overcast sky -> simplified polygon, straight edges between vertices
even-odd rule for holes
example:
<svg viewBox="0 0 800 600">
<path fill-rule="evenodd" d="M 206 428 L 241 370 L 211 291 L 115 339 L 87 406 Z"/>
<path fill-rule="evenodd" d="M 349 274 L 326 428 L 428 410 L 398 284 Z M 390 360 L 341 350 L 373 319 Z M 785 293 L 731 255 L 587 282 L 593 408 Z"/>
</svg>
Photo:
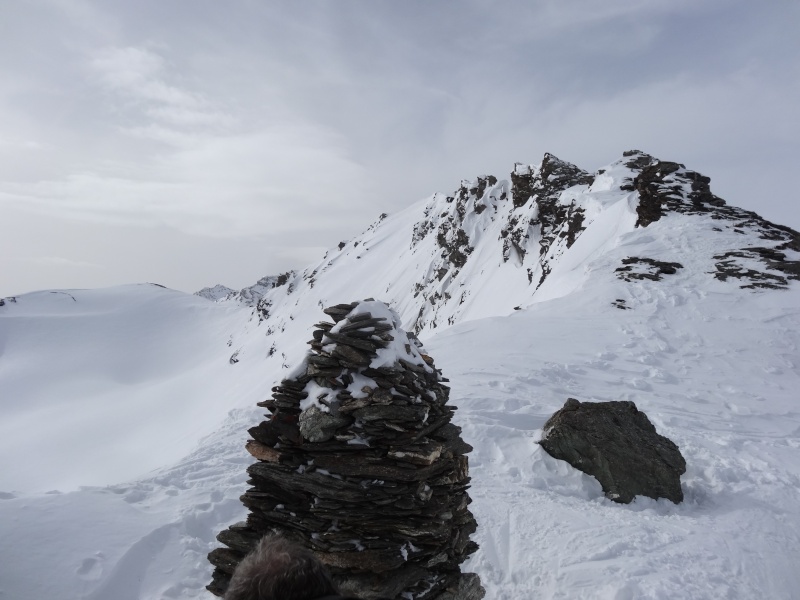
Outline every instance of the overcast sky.
<svg viewBox="0 0 800 600">
<path fill-rule="evenodd" d="M 362 231 L 382 212 L 395 212 L 436 191 L 451 192 L 464 179 L 487 173 L 506 178 L 515 161 L 537 163 L 546 150 L 592 172 L 634 147 L 709 175 L 715 194 L 767 218 L 800 229 L 800 202 L 795 181 L 800 157 L 800 3 L 795 0 L 555 0 L 498 1 L 264 0 L 3 0 L 0 9 L 0 297 L 46 288 L 91 287 L 148 281 L 191 292 L 218 282 L 239 289 L 263 276 L 307 265 L 331 246 Z"/>
</svg>

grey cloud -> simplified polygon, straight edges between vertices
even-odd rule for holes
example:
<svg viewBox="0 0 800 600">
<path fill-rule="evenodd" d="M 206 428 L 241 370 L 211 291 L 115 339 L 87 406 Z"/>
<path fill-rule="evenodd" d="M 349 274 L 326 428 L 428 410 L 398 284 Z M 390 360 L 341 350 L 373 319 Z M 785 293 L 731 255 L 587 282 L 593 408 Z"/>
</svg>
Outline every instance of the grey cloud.
<svg viewBox="0 0 800 600">
<path fill-rule="evenodd" d="M 0 67 L 7 74 L 0 83 L 0 205 L 61 221 L 64 231 L 79 224 L 129 226 L 148 233 L 166 226 L 185 242 L 188 236 L 225 236 L 228 244 L 252 250 L 255 239 L 272 240 L 286 251 L 263 269 L 283 268 L 312 248 L 331 244 L 362 230 L 382 211 L 395 211 L 435 191 L 451 191 L 462 178 L 490 172 L 503 177 L 515 161 L 535 162 L 547 150 L 591 170 L 634 146 L 712 175 L 712 188 L 732 203 L 762 211 L 770 218 L 800 227 L 800 213 L 785 197 L 780 176 L 792 170 L 800 153 L 795 105 L 800 102 L 799 4 L 784 2 L 755 3 L 738 0 L 487 1 L 370 3 L 348 0 L 303 2 L 125 1 L 42 0 L 15 4 L 0 20 Z M 198 273 L 214 259 L 198 255 L 198 265 L 182 266 Z M 238 285 L 209 273 L 208 281 Z"/>
<path fill-rule="evenodd" d="M 38 256 L 34 257 L 26 257 L 11 259 L 18 262 L 47 267 L 64 268 L 97 269 L 102 267 L 95 263 L 86 261 L 74 260 L 59 256 Z"/>
</svg>

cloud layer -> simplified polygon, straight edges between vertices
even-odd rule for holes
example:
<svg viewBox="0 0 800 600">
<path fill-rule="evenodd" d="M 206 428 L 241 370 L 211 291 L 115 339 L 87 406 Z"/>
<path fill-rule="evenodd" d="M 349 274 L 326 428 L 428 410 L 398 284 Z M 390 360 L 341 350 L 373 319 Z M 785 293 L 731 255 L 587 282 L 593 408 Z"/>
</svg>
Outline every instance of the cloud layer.
<svg viewBox="0 0 800 600">
<path fill-rule="evenodd" d="M 35 0 L 6 9 L 0 23 L 0 171 L 0 262 L 5 275 L 0 295 L 61 284 L 39 259 L 60 258 L 90 286 L 142 277 L 124 258 L 144 243 L 175 259 L 151 265 L 154 280 L 189 290 L 219 281 L 237 287 L 264 274 L 303 264 L 315 247 L 328 246 L 365 228 L 381 211 L 395 211 L 435 191 L 450 191 L 462 178 L 490 172 L 502 177 L 515 161 L 535 162 L 548 150 L 591 171 L 633 146 L 711 175 L 713 189 L 729 201 L 800 228 L 800 212 L 784 188 L 800 153 L 800 123 L 795 108 L 800 100 L 800 8 L 786 3 L 754 4 L 743 0 L 520 2 L 464 1 L 457 6 L 413 0 L 404 3 L 324 2 L 293 3 L 236 1 L 224 5 L 211 0 L 131 3 L 82 0 Z M 241 260 L 246 251 L 250 267 L 210 270 L 209 265 Z"/>
</svg>

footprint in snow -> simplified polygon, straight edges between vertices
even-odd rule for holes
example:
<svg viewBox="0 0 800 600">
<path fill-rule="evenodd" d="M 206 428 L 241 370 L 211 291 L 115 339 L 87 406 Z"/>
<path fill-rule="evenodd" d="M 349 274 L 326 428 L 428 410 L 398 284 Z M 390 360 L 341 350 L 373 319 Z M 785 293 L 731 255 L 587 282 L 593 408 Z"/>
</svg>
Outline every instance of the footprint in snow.
<svg viewBox="0 0 800 600">
<path fill-rule="evenodd" d="M 105 557 L 102 552 L 97 552 L 94 556 L 83 559 L 80 565 L 75 571 L 79 578 L 89 581 L 94 581 L 100 579 L 104 571 L 103 564 L 104 566 Z"/>
</svg>

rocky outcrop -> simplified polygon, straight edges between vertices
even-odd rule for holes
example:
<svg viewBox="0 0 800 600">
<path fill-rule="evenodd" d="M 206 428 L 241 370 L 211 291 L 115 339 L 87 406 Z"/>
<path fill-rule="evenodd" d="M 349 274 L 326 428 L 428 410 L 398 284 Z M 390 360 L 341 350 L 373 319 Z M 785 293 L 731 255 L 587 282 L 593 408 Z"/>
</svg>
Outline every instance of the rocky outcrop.
<svg viewBox="0 0 800 600">
<path fill-rule="evenodd" d="M 577 237 L 583 229 L 584 210 L 573 203 L 563 204 L 559 202 L 560 195 L 567 189 L 577 185 L 590 185 L 595 177 L 572 164 L 564 161 L 546 152 L 538 169 L 517 163 L 511 175 L 512 186 L 511 193 L 515 209 L 521 209 L 532 201 L 527 211 L 514 211 L 507 226 L 501 234 L 505 236 L 504 247 L 504 260 L 508 260 L 508 246 L 514 247 L 524 258 L 525 241 L 529 238 L 531 233 L 530 228 L 538 229 L 539 254 L 542 271 L 537 285 L 541 284 L 552 269 L 550 261 L 546 255 L 556 240 L 566 238 L 566 248 L 571 247 Z"/>
<path fill-rule="evenodd" d="M 669 439 L 660 435 L 644 413 L 638 410 L 634 402 L 614 402 L 582 403 L 572 398 L 546 422 L 540 445 L 553 457 L 567 462 L 577 469 L 595 477 L 600 483 L 607 497 L 615 502 L 630 503 L 637 494 L 654 498 L 666 498 L 677 504 L 683 501 L 680 477 L 686 470 L 686 463 L 677 446 Z"/>
<path fill-rule="evenodd" d="M 724 282 L 730 278 L 742 281 L 741 288 L 750 289 L 784 289 L 788 287 L 789 280 L 800 280 L 800 261 L 788 259 L 786 253 L 775 248 L 757 247 L 746 247 L 741 249 L 714 255 L 716 271 L 714 277 Z M 785 250 L 790 246 L 786 244 L 778 247 Z M 752 268 L 758 264 L 760 269 Z"/>
<path fill-rule="evenodd" d="M 663 275 L 669 275 L 677 273 L 677 269 L 682 269 L 683 267 L 680 263 L 660 261 L 651 258 L 641 257 L 629 257 L 622 260 L 623 266 L 615 269 L 618 278 L 627 281 L 648 279 L 654 281 L 660 281 Z"/>
<path fill-rule="evenodd" d="M 330 570 L 343 591 L 365 599 L 401 596 L 412 599 L 479 599 L 484 594 L 476 575 L 461 575 L 459 564 L 478 547 L 470 538 L 477 525 L 468 507 L 468 463 L 465 455 L 472 448 L 460 438 L 460 429 L 450 422 L 454 408 L 447 404 L 449 392 L 441 375 L 416 338 L 400 329 L 399 318 L 380 302 L 368 301 L 326 308 L 333 322 L 319 323 L 310 343 L 312 351 L 292 375 L 275 387 L 272 398 L 259 404 L 270 411 L 269 419 L 250 429 L 249 453 L 259 460 L 248 469 L 251 487 L 241 498 L 250 511 L 246 522 L 234 525 L 217 537 L 227 547 L 214 550 L 208 558 L 216 568 L 208 589 L 221 596 L 236 565 L 264 533 L 280 532 L 312 550 Z"/>
<path fill-rule="evenodd" d="M 531 197 L 542 203 L 550 203 L 555 202 L 564 190 L 575 185 L 589 185 L 594 180 L 593 176 L 575 165 L 562 160 L 549 153 L 545 153 L 538 169 L 531 168 L 518 163 L 511 175 L 514 207 L 522 207 Z"/>
<path fill-rule="evenodd" d="M 638 173 L 630 183 L 620 186 L 624 190 L 637 191 L 639 196 L 639 204 L 637 208 L 638 219 L 636 225 L 644 227 L 658 220 L 668 211 L 690 214 L 706 213 L 727 205 L 725 201 L 710 192 L 710 178 L 685 168 L 683 164 L 667 161 L 662 161 L 638 150 L 630 150 L 622 154 L 628 159 L 625 165 Z"/>
<path fill-rule="evenodd" d="M 490 231 L 493 238 L 501 242 L 501 260 L 518 268 L 530 285 L 538 287 L 551 271 L 552 265 L 564 249 L 571 247 L 585 227 L 585 210 L 575 202 L 562 202 L 562 192 L 574 186 L 591 184 L 594 176 L 546 152 L 540 165 L 515 164 L 509 181 L 501 181 L 493 176 L 482 176 L 473 181 L 464 181 L 452 195 L 435 194 L 425 208 L 423 218 L 412 227 L 410 249 L 415 251 L 427 238 L 435 241 L 435 253 L 429 268 L 411 290 L 414 298 L 421 297 L 419 312 L 413 326 L 414 332 L 443 325 L 438 315 L 439 308 L 450 303 L 463 304 L 470 292 L 452 284 L 469 262 L 483 235 Z"/>
<path fill-rule="evenodd" d="M 639 197 L 636 227 L 646 227 L 671 212 L 690 215 L 708 214 L 712 219 L 729 223 L 729 228 L 738 234 L 754 233 L 762 240 L 775 243 L 770 246 L 744 246 L 714 255 L 714 277 L 720 281 L 741 280 L 740 288 L 759 289 L 786 289 L 790 280 L 800 280 L 800 261 L 786 252 L 800 252 L 800 233 L 788 227 L 775 224 L 750 211 L 727 205 L 725 201 L 710 191 L 710 178 L 685 168 L 681 163 L 662 161 L 638 150 L 630 150 L 623 154 L 626 166 L 633 171 L 633 177 L 621 186 L 621 190 L 636 191 Z"/>
</svg>

